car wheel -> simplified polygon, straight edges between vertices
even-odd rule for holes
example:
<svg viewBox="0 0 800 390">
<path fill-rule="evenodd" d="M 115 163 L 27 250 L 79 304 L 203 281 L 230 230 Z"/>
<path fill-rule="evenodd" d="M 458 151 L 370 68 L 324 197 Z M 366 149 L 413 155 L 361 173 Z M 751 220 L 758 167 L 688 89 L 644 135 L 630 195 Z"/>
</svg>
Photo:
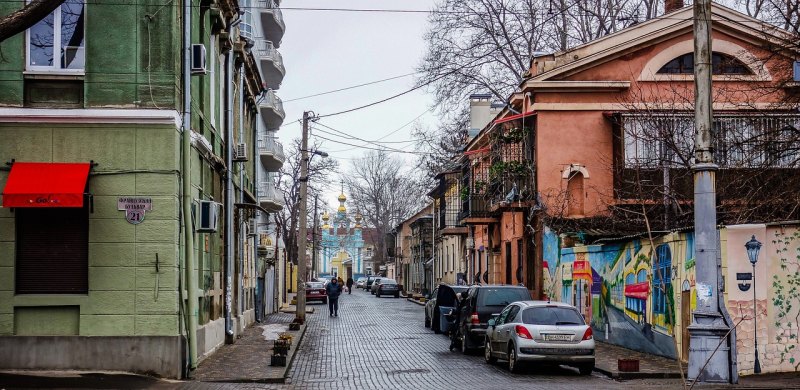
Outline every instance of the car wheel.
<svg viewBox="0 0 800 390">
<path fill-rule="evenodd" d="M 594 368 L 594 363 L 591 363 L 587 364 L 579 365 L 578 367 L 580 375 L 587 376 L 591 374 Z"/>
<path fill-rule="evenodd" d="M 379 292 L 375 294 L 377 298 L 381 298 L 379 297 L 381 296 Z"/>
<path fill-rule="evenodd" d="M 399 298 L 400 296 L 399 292 L 398 294 L 397 292 L 394 296 L 395 298 Z"/>
<path fill-rule="evenodd" d="M 509 372 L 514 373 L 519 373 L 520 370 L 519 363 L 517 360 L 517 354 L 515 346 L 510 343 L 508 351 L 508 368 Z"/>
<path fill-rule="evenodd" d="M 323 299 L 320 301 L 324 304 L 327 304 L 327 298 Z"/>
<path fill-rule="evenodd" d="M 485 362 L 488 364 L 494 364 L 497 362 L 497 358 L 492 355 L 491 344 L 489 338 L 487 337 L 485 341 L 485 349 L 484 354 Z"/>
</svg>

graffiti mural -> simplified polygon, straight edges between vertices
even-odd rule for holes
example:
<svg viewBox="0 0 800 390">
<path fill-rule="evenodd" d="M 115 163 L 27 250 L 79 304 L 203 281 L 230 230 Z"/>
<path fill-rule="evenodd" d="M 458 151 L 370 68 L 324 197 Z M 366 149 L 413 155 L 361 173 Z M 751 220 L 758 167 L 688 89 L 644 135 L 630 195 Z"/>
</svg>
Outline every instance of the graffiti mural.
<svg viewBox="0 0 800 390">
<path fill-rule="evenodd" d="M 680 322 L 687 316 L 681 316 L 681 310 L 690 311 L 690 305 L 683 306 L 678 303 L 682 298 L 691 299 L 694 282 L 693 249 L 693 233 L 674 233 L 654 240 L 655 250 L 648 240 L 636 239 L 632 241 L 559 248 L 558 236 L 545 229 L 544 239 L 545 273 L 546 289 L 551 299 L 571 304 L 577 307 L 594 329 L 598 340 L 645 352 L 673 358 L 679 357 L 675 335 L 677 327 L 682 329 L 689 324 Z"/>
</svg>

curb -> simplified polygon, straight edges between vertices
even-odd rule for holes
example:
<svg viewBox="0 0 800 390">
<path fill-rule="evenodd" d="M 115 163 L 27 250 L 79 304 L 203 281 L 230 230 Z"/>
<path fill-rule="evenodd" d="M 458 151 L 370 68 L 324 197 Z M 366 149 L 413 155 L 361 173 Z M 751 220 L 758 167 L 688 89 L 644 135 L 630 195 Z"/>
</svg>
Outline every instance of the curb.
<svg viewBox="0 0 800 390">
<path fill-rule="evenodd" d="M 413 303 L 418 305 L 423 306 L 426 304 L 422 302 L 419 302 L 411 298 L 406 298 L 406 300 Z"/>
<path fill-rule="evenodd" d="M 296 355 L 302 344 L 308 325 L 307 320 L 302 326 L 300 331 L 300 335 L 296 347 L 289 358 L 281 379 L 280 377 L 280 382 L 274 382 L 277 383 L 287 383 L 287 379 L 291 379 L 288 375 L 289 371 L 291 368 Z"/>
<path fill-rule="evenodd" d="M 596 366 L 595 366 L 593 371 L 600 373 L 613 379 L 625 380 L 640 379 L 670 379 L 681 378 L 680 373 L 674 372 L 659 372 L 655 373 L 643 372 L 621 372 L 609 370 Z"/>
</svg>

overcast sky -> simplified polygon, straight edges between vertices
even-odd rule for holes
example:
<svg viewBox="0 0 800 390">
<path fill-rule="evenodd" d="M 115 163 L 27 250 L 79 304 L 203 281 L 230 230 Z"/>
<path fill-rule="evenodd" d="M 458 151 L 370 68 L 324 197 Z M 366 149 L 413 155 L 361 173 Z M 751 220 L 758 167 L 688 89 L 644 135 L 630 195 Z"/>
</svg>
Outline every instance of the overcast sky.
<svg viewBox="0 0 800 390">
<path fill-rule="evenodd" d="M 424 54 L 426 46 L 423 36 L 427 28 L 427 13 L 348 12 L 295 10 L 290 8 L 412 9 L 430 10 L 434 0 L 284 0 L 281 5 L 286 26 L 286 32 L 280 47 L 286 70 L 286 76 L 277 94 L 284 102 L 286 120 L 278 135 L 287 152 L 293 140 L 301 135 L 300 119 L 304 110 L 323 115 L 361 106 L 405 91 L 413 87 L 414 75 L 346 91 L 295 101 L 290 100 L 314 94 L 412 73 Z M 412 120 L 418 117 L 421 123 L 431 126 L 437 122 L 430 110 L 432 98 L 421 89 L 411 93 L 378 105 L 349 113 L 321 119 L 312 134 L 312 138 L 323 142 L 320 148 L 339 161 L 341 171 L 348 171 L 352 159 L 360 157 L 366 150 L 318 138 L 322 137 L 357 145 L 377 146 L 340 136 L 332 136 L 321 131 L 333 132 L 322 124 L 365 140 L 386 142 L 411 141 Z M 329 179 L 326 203 L 335 205 L 340 186 L 337 177 Z M 389 148 L 414 151 L 414 143 L 385 143 Z M 408 161 L 413 161 L 413 155 L 400 155 Z M 386 136 L 405 125 L 402 129 Z"/>
</svg>

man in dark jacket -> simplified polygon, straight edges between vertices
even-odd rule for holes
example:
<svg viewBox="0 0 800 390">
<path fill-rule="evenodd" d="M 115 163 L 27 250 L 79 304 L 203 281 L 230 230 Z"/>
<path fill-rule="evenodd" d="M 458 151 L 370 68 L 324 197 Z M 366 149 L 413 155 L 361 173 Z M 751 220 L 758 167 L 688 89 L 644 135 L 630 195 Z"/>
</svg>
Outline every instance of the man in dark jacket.
<svg viewBox="0 0 800 390">
<path fill-rule="evenodd" d="M 348 293 L 349 294 L 353 293 L 352 292 L 352 287 L 354 283 L 354 281 L 352 277 L 348 277 L 347 281 L 346 282 Z"/>
<path fill-rule="evenodd" d="M 336 277 L 332 277 L 331 281 L 326 287 L 326 292 L 328 300 L 329 310 L 329 316 L 334 316 L 338 317 L 338 299 L 342 291 L 342 286 L 338 282 Z"/>
</svg>

